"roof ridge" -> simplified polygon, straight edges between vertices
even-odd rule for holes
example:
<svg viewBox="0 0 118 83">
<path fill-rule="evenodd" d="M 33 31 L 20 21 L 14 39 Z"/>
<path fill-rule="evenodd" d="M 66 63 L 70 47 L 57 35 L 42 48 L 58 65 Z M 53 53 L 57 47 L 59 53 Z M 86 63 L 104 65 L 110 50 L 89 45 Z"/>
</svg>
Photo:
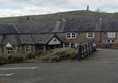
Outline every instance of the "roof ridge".
<svg viewBox="0 0 118 83">
<path fill-rule="evenodd" d="M 15 25 L 13 24 L 12 24 L 15 29 L 17 32 L 18 34 L 19 32 Z"/>
<path fill-rule="evenodd" d="M 37 43 L 32 33 L 31 36 L 35 44 Z"/>
<path fill-rule="evenodd" d="M 12 24 L 17 32 L 18 34 L 19 40 L 20 38 L 21 43 L 23 43 L 23 42 L 19 34 L 19 32 L 15 25 L 13 24 Z"/>
</svg>

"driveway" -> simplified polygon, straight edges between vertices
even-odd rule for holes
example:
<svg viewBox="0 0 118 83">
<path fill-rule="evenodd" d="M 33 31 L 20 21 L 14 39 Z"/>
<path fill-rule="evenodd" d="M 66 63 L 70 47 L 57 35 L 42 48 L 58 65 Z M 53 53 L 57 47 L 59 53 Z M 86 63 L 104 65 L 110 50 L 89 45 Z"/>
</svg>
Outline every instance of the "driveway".
<svg viewBox="0 0 118 83">
<path fill-rule="evenodd" d="M 99 50 L 95 53 L 91 55 L 85 59 L 81 61 L 77 62 L 79 61 L 72 62 L 72 61 L 65 62 L 53 63 L 29 63 L 13 64 L 9 64 L 1 66 L 0 67 L 0 83 L 118 83 L 118 50 L 113 50 L 107 49 L 105 50 Z"/>
</svg>

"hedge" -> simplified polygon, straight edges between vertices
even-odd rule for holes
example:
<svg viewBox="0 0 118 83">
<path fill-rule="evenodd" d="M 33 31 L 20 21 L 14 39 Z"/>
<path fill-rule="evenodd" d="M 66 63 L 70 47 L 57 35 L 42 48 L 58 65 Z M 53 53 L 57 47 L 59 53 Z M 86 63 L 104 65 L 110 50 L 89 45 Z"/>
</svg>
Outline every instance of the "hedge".
<svg viewBox="0 0 118 83">
<path fill-rule="evenodd" d="M 73 48 L 58 48 L 44 52 L 44 54 L 43 54 L 40 56 L 39 56 L 38 60 L 41 61 L 46 61 L 55 62 L 63 60 L 74 60 L 77 54 L 77 50 Z"/>
</svg>

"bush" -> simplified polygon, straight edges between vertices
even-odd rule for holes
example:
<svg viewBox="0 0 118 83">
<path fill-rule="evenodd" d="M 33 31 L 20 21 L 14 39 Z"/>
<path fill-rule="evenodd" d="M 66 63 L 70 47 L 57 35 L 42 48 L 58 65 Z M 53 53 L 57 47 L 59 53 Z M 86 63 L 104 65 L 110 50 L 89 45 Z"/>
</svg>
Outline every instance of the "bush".
<svg viewBox="0 0 118 83">
<path fill-rule="evenodd" d="M 16 53 L 8 55 L 8 62 L 11 63 L 16 63 L 23 62 L 24 58 L 23 60 L 23 57 L 21 53 Z"/>
<path fill-rule="evenodd" d="M 29 53 L 25 53 L 21 56 L 23 56 L 24 60 L 28 60 L 33 59 L 35 58 L 35 54 L 31 52 Z"/>
<path fill-rule="evenodd" d="M 39 50 L 35 52 L 36 57 L 37 56 L 42 54 L 43 50 Z"/>
<path fill-rule="evenodd" d="M 7 63 L 17 63 L 22 62 L 26 60 L 34 59 L 35 58 L 35 54 L 33 53 L 23 53 L 25 54 L 18 53 L 14 53 L 9 55 L 4 56 L 0 54 L 0 64 L 4 63 L 2 62 Z"/>
<path fill-rule="evenodd" d="M 39 60 L 46 61 L 56 62 L 62 60 L 71 60 L 75 59 L 75 58 L 77 54 L 77 53 L 76 49 L 72 48 L 55 48 L 57 49 L 50 50 L 44 53 L 42 57 L 41 55 L 39 58 Z M 45 54 L 45 55 L 44 56 L 44 54 Z"/>
<path fill-rule="evenodd" d="M 0 54 L 0 65 L 6 63 L 7 61 L 7 57 L 6 57 L 2 54 Z"/>
<path fill-rule="evenodd" d="M 37 60 L 40 61 L 44 61 L 55 62 L 63 60 L 71 60 L 75 59 L 75 58 L 77 54 L 77 50 L 73 48 L 57 48 L 55 49 L 54 49 L 46 51 L 39 51 L 35 53 L 29 52 L 31 53 L 23 53 L 25 54 L 18 53 L 10 54 L 12 55 L 3 56 L 3 54 L 0 54 L 0 64 L 4 63 L 2 62 L 8 63 L 6 62 L 13 63 L 17 63 L 32 59 L 35 59 L 35 56 Z M 39 55 L 41 56 L 38 56 Z"/>
<path fill-rule="evenodd" d="M 56 50 L 55 48 L 54 56 L 55 55 L 60 56 L 60 58 L 65 59 L 74 59 L 77 53 L 76 49 L 72 48 L 63 48 L 61 49 Z"/>
</svg>

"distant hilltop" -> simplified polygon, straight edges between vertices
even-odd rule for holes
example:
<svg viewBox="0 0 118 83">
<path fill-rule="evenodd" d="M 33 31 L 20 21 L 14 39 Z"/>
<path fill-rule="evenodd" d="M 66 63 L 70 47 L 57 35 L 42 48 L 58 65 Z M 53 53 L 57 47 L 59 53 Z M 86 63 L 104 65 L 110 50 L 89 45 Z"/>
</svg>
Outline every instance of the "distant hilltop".
<svg viewBox="0 0 118 83">
<path fill-rule="evenodd" d="M 51 14 L 37 15 L 23 16 L 14 17 L 10 17 L 0 18 L 0 23 L 17 23 L 21 22 L 19 23 L 24 22 L 33 22 L 38 21 L 38 22 L 42 21 L 46 21 L 59 20 L 66 19 L 79 18 L 77 19 L 82 18 L 101 18 L 114 19 L 118 19 L 118 13 L 109 13 L 97 11 L 83 10 L 79 10 L 77 11 L 60 12 Z"/>
</svg>

